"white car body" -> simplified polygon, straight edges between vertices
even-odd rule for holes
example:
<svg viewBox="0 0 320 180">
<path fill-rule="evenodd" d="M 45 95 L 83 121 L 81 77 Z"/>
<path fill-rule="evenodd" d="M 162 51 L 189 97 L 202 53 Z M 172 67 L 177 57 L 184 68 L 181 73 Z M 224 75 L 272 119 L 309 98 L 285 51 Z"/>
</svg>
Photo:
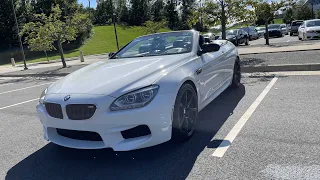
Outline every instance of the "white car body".
<svg viewBox="0 0 320 180">
<path fill-rule="evenodd" d="M 301 40 L 319 39 L 320 39 L 320 26 L 316 26 L 308 27 L 308 25 L 307 24 L 313 21 L 317 21 L 320 22 L 320 19 L 316 19 L 312 20 L 304 21 L 298 29 L 298 38 Z"/>
<path fill-rule="evenodd" d="M 235 62 L 238 57 L 238 52 L 235 46 L 231 43 L 227 41 L 221 40 L 214 41 L 222 46 L 219 51 L 207 53 L 200 56 L 196 55 L 199 49 L 199 32 L 195 31 L 187 31 L 193 33 L 193 43 L 191 53 L 160 56 L 142 57 L 122 59 L 111 59 L 95 63 L 74 72 L 53 84 L 48 88 L 43 97 L 43 103 L 39 103 L 36 107 L 39 119 L 43 125 L 44 138 L 56 144 L 67 147 L 83 149 L 90 149 L 111 148 L 116 151 L 125 151 L 148 147 L 162 143 L 170 140 L 172 133 L 172 113 L 176 97 L 180 87 L 187 81 L 191 82 L 195 85 L 198 97 L 198 103 L 199 111 L 207 105 L 227 88 L 232 84 L 233 71 Z M 160 87 L 158 93 L 148 105 L 140 108 L 117 111 L 110 111 L 110 105 L 119 97 L 129 92 L 155 84 Z M 91 118 L 84 120 L 70 120 L 67 115 L 66 106 L 72 104 L 89 104 L 96 105 L 96 110 Z M 87 131 L 96 133 L 101 137 L 102 141 L 91 141 L 79 139 L 68 138 L 57 133 L 57 129 L 73 130 L 78 131 Z M 147 125 L 152 133 L 148 135 L 126 139 L 122 136 L 121 132 L 141 125 Z M 48 114 L 45 103 L 55 103 L 61 105 L 63 116 L 61 119 L 52 117 Z M 203 72 L 200 74 L 194 73 L 201 67 Z"/>
</svg>

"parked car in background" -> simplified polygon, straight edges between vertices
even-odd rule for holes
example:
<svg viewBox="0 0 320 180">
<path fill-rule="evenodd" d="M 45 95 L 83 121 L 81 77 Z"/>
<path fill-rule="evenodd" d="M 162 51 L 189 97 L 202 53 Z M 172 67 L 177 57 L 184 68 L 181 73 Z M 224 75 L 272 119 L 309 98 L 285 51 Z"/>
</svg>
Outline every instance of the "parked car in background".
<svg viewBox="0 0 320 180">
<path fill-rule="evenodd" d="M 215 34 L 211 33 L 206 33 L 208 34 L 204 34 L 203 37 L 206 38 L 210 39 L 210 41 L 216 40 L 215 39 Z"/>
<path fill-rule="evenodd" d="M 283 31 L 281 29 L 281 25 L 279 24 L 272 24 L 268 25 L 269 38 L 270 37 L 283 37 Z M 265 37 L 266 39 L 266 36 Z"/>
<path fill-rule="evenodd" d="M 239 28 L 245 31 L 249 36 L 249 40 L 251 41 L 252 40 L 259 39 L 259 35 L 257 31 L 254 26 L 247 26 L 249 27 L 245 27 Z"/>
<path fill-rule="evenodd" d="M 303 20 L 295 20 L 297 21 L 292 21 L 290 31 L 290 36 L 294 36 L 293 35 L 298 33 L 299 26 L 303 23 Z"/>
<path fill-rule="evenodd" d="M 298 30 L 298 36 L 299 40 L 319 39 L 320 39 L 320 19 L 314 19 L 312 20 L 308 20 L 303 22 L 301 25 Z"/>
<path fill-rule="evenodd" d="M 264 37 L 265 31 L 265 27 L 257 27 L 256 29 L 258 33 L 259 37 Z"/>
<path fill-rule="evenodd" d="M 216 40 L 210 44 L 205 44 L 203 38 L 198 31 L 189 31 L 167 32 L 139 37 L 129 43 L 117 52 L 109 54 L 109 59 L 94 63 L 70 74 L 49 86 L 41 95 L 37 107 L 37 113 L 43 126 L 44 139 L 65 147 L 81 149 L 92 149 L 111 148 L 115 151 L 126 151 L 153 146 L 171 140 L 178 143 L 189 140 L 196 130 L 197 121 L 199 112 L 224 91 L 229 87 L 236 88 L 240 87 L 241 74 L 240 59 L 237 49 L 232 43 L 225 40 Z M 150 44 L 149 48 L 143 47 L 144 51 L 140 51 L 142 44 Z"/>
<path fill-rule="evenodd" d="M 235 45 L 237 46 L 241 44 L 249 45 L 249 37 L 247 33 L 241 29 L 235 29 L 231 30 L 227 30 L 226 33 L 226 39 L 231 42 Z M 219 38 L 220 39 L 222 39 L 221 35 Z"/>
<path fill-rule="evenodd" d="M 281 24 L 280 26 L 283 34 L 288 35 L 289 31 L 287 25 L 285 24 Z"/>
</svg>

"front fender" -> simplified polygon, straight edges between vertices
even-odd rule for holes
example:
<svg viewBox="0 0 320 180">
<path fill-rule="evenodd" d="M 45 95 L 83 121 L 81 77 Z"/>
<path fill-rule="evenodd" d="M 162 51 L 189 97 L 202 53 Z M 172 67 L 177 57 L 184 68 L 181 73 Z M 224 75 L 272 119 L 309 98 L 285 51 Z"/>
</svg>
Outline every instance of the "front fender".
<svg viewBox="0 0 320 180">
<path fill-rule="evenodd" d="M 165 74 L 153 83 L 156 84 L 160 85 L 160 88 L 159 93 L 163 94 L 172 93 L 177 95 L 178 92 L 181 86 L 187 81 L 192 81 L 196 88 L 197 93 L 198 92 L 199 92 L 199 80 L 195 72 L 196 72 L 197 69 L 201 68 L 202 64 L 202 63 L 201 59 L 197 56 L 195 56 L 189 60 L 183 61 L 183 63 L 172 69 L 168 72 L 164 73 Z M 200 93 L 198 93 L 198 99 L 200 94 Z"/>
</svg>

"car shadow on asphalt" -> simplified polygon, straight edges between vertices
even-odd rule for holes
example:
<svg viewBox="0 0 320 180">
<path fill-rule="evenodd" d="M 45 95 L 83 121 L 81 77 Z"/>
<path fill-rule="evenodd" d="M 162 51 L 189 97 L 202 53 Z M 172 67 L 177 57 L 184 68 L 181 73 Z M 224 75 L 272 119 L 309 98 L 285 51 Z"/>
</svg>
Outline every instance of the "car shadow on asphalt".
<svg viewBox="0 0 320 180">
<path fill-rule="evenodd" d="M 197 158 L 202 151 L 206 148 L 215 148 L 219 146 L 222 141 L 218 140 L 211 141 L 211 140 L 233 112 L 236 107 L 245 94 L 245 88 L 242 84 L 239 89 L 228 89 L 201 111 L 199 117 L 197 131 L 191 139 L 185 143 L 177 144 L 170 142 L 148 148 L 127 152 L 115 152 L 110 149 L 94 150 L 80 150 L 61 147 L 50 143 L 27 157 L 23 160 L 11 168 L 7 173 L 6 180 L 25 179 L 52 179 L 56 180 L 61 179 L 128 179 L 153 179 L 186 179 L 192 169 Z"/>
</svg>

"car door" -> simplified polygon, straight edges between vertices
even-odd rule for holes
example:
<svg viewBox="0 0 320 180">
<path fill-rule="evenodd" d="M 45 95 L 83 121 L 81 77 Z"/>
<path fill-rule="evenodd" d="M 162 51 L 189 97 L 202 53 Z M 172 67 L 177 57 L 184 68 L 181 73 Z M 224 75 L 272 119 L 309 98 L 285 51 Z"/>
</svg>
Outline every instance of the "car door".
<svg viewBox="0 0 320 180">
<path fill-rule="evenodd" d="M 240 44 L 244 43 L 246 38 L 245 39 L 245 34 L 243 30 L 238 30 L 239 38 Z"/>
<path fill-rule="evenodd" d="M 221 82 L 222 80 L 222 76 L 221 69 L 222 64 L 220 64 L 221 60 L 222 59 L 224 55 L 221 50 L 216 52 L 210 52 L 203 54 L 199 57 L 202 62 L 202 67 L 197 70 L 196 73 L 198 76 L 200 83 L 200 91 L 201 97 L 200 95 L 201 100 L 201 104 L 207 104 L 205 101 L 213 94 L 215 90 Z M 201 45 L 199 45 L 199 50 L 201 47 Z"/>
</svg>

